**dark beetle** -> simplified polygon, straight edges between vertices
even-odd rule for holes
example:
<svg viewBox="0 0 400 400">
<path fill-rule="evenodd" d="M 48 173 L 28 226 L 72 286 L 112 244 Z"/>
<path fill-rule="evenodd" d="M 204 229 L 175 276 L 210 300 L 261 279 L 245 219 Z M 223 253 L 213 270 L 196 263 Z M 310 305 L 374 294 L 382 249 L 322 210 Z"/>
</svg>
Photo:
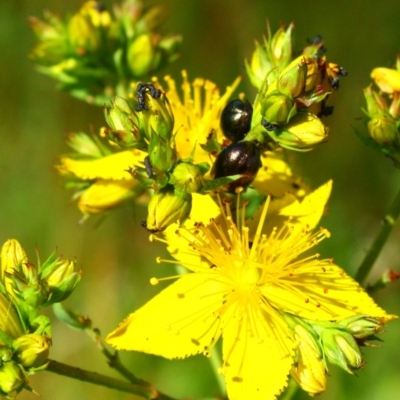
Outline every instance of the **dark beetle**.
<svg viewBox="0 0 400 400">
<path fill-rule="evenodd" d="M 228 103 L 223 110 L 221 116 L 220 123 L 221 129 L 225 137 L 229 139 L 234 143 L 235 143 L 243 139 L 250 129 L 253 109 L 250 103 L 239 99 L 235 99 Z"/>
<path fill-rule="evenodd" d="M 239 174 L 243 176 L 239 179 L 230 183 L 228 186 L 228 192 L 235 192 L 235 189 L 239 187 L 245 188 L 251 184 L 255 178 L 261 165 L 259 145 L 257 142 L 247 141 L 242 141 L 230 144 L 219 153 L 213 165 L 211 173 L 214 179 Z"/>
</svg>

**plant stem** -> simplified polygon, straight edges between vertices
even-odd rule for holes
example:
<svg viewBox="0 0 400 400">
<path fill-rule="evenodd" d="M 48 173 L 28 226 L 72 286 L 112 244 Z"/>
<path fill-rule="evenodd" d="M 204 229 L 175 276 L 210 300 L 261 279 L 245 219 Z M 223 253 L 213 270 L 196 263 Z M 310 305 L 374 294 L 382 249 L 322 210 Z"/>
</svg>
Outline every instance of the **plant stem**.
<svg viewBox="0 0 400 400">
<path fill-rule="evenodd" d="M 213 348 L 211 352 L 210 361 L 210 363 L 214 372 L 222 397 L 226 397 L 226 387 L 224 379 L 222 375 L 218 373 L 219 368 L 221 368 L 222 362 L 219 351 L 218 350 L 220 349 Z"/>
<path fill-rule="evenodd" d="M 279 397 L 279 400 L 292 400 L 293 398 L 296 394 L 299 388 L 299 387 L 296 382 L 292 379 L 290 379 L 289 382 L 288 386 L 284 393 Z"/>
<path fill-rule="evenodd" d="M 104 375 L 84 370 L 61 363 L 53 360 L 49 360 L 49 363 L 46 369 L 47 371 L 72 378 L 117 390 L 138 395 L 148 400 L 174 400 L 173 398 L 158 392 L 153 388 L 149 386 L 145 386 L 138 384 L 127 383 Z"/>
<path fill-rule="evenodd" d="M 396 196 L 388 212 L 383 220 L 383 224 L 379 233 L 375 238 L 373 243 L 364 258 L 361 264 L 356 273 L 355 278 L 360 284 L 363 284 L 374 264 L 387 240 L 400 214 L 400 190 Z"/>
<path fill-rule="evenodd" d="M 98 330 L 98 329 L 85 328 L 85 333 L 92 339 L 100 350 L 105 356 L 108 360 L 109 366 L 117 371 L 128 380 L 132 383 L 135 384 L 151 387 L 148 383 L 138 378 L 122 364 L 120 360 L 117 352 L 112 353 L 106 348 Z"/>
</svg>

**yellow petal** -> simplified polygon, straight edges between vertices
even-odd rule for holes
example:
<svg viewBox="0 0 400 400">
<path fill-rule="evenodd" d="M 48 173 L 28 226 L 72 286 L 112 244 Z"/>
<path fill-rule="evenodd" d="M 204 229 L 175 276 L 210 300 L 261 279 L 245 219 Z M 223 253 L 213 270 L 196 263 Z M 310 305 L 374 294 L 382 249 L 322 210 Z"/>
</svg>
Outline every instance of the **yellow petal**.
<svg viewBox="0 0 400 400">
<path fill-rule="evenodd" d="M 57 166 L 57 167 L 61 174 L 72 174 L 83 180 L 91 180 L 100 179 L 115 180 L 132 179 L 131 175 L 127 170 L 132 167 L 143 161 L 146 155 L 147 154 L 137 149 L 119 152 L 99 159 L 89 160 L 78 160 L 66 157 L 61 157 L 61 165 Z"/>
<path fill-rule="evenodd" d="M 292 350 L 294 345 L 291 339 L 287 326 L 278 313 L 271 310 L 267 313 L 262 311 L 258 308 L 253 308 L 253 313 L 249 312 L 242 318 L 231 318 L 223 333 L 223 352 L 224 364 L 222 369 L 226 383 L 229 400 L 273 400 L 287 385 L 288 376 L 293 360 Z"/>
<path fill-rule="evenodd" d="M 380 90 L 386 93 L 400 92 L 400 71 L 392 69 L 386 68 L 380 67 L 382 68 L 375 68 L 371 73 L 371 78 L 375 80 L 375 83 L 379 86 Z"/>
<path fill-rule="evenodd" d="M 272 306 L 303 318 L 318 321 L 339 320 L 359 314 L 363 314 L 384 319 L 386 322 L 395 316 L 388 315 L 384 310 L 377 306 L 373 300 L 358 283 L 344 272 L 341 268 L 326 261 L 313 261 L 309 263 L 303 263 L 299 268 L 295 269 L 289 274 L 279 279 L 279 284 L 273 285 L 265 285 L 262 289 L 262 293 Z"/>
<path fill-rule="evenodd" d="M 212 131 L 216 132 L 218 139 L 222 139 L 222 132 L 220 128 L 220 114 L 234 91 L 240 82 L 241 78 L 239 77 L 229 86 L 226 89 L 225 93 L 221 96 L 220 91 L 216 84 L 208 80 L 200 78 L 195 79 L 192 84 L 189 82 L 187 72 L 182 70 L 183 81 L 182 86 L 183 96 L 180 95 L 176 89 L 176 83 L 170 76 L 164 77 L 168 87 L 166 91 L 175 119 L 175 126 L 176 132 L 175 141 L 177 150 L 180 158 L 186 158 L 190 156 L 194 147 L 196 146 L 195 156 L 194 159 L 195 163 L 206 162 L 210 162 L 210 158 L 209 153 L 203 150 L 200 145 L 206 143 L 207 137 Z"/>
<path fill-rule="evenodd" d="M 306 194 L 310 192 L 310 188 L 298 178 L 294 177 L 290 168 L 287 163 L 283 159 L 283 154 L 276 152 L 265 152 L 261 158 L 262 166 L 259 171 L 254 182 L 251 184 L 262 194 L 268 193 L 276 197 L 280 197 L 287 193 L 292 193 L 298 198 L 302 198 Z"/>
<path fill-rule="evenodd" d="M 78 206 L 82 213 L 87 214 L 94 214 L 103 212 L 121 205 L 132 198 L 143 190 L 139 182 L 131 178 L 130 180 L 115 181 L 99 180 L 92 184 L 89 188 L 84 191 L 79 200 Z M 135 191 L 135 186 L 138 190 Z"/>
<path fill-rule="evenodd" d="M 273 198 L 270 202 L 266 221 L 263 227 L 263 232 L 269 235 L 274 227 L 282 226 L 290 217 L 292 225 L 298 225 L 307 226 L 310 230 L 316 227 L 322 216 L 325 210 L 325 206 L 329 198 L 332 187 L 332 181 L 329 181 L 311 193 L 307 195 L 300 201 L 293 194 L 289 193 L 277 198 Z M 255 232 L 259 222 L 263 207 L 260 207 L 252 219 L 247 222 L 251 232 Z"/>
<path fill-rule="evenodd" d="M 165 236 L 168 243 L 168 250 L 173 257 L 192 271 L 197 271 L 206 265 L 197 252 L 193 252 L 187 244 L 191 241 L 189 235 L 184 231 L 179 231 L 179 235 L 177 232 L 179 225 L 178 224 L 171 224 L 165 231 Z M 193 227 L 195 223 L 202 223 L 207 226 L 212 218 L 217 218 L 220 213 L 220 209 L 213 199 L 210 195 L 201 195 L 193 192 L 192 208 L 190 218 L 185 223 L 185 227 Z"/>
<path fill-rule="evenodd" d="M 330 196 L 332 188 L 332 179 L 305 197 L 301 202 L 297 201 L 294 202 L 288 206 L 283 208 L 279 213 L 280 215 L 294 218 L 294 222 L 299 223 L 311 229 L 315 228 L 320 220 L 325 210 L 325 206 Z"/>
<path fill-rule="evenodd" d="M 205 351 L 207 346 L 219 338 L 221 331 L 221 320 L 217 318 L 216 312 L 221 306 L 223 302 L 223 293 L 227 291 L 227 286 L 213 279 L 215 274 L 194 274 L 190 273 L 183 276 L 177 281 L 165 289 L 137 311 L 129 316 L 117 329 L 108 335 L 106 341 L 117 349 L 134 350 L 162 356 L 168 358 L 181 358 Z"/>
</svg>

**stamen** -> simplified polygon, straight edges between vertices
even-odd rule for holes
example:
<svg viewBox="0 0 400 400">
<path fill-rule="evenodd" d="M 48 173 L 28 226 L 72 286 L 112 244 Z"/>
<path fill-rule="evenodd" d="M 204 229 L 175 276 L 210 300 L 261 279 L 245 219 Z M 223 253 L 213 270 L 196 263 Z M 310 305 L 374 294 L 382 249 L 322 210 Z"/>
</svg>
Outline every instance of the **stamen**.
<svg viewBox="0 0 400 400">
<path fill-rule="evenodd" d="M 152 277 L 150 280 L 150 284 L 154 286 L 158 284 L 160 281 L 164 281 L 169 280 L 178 279 L 182 277 L 181 275 L 174 275 L 176 276 L 172 276 L 161 278 Z"/>
<path fill-rule="evenodd" d="M 270 200 L 270 196 L 268 196 L 263 209 L 259 222 L 256 233 L 254 237 L 253 243 L 252 247 L 250 251 L 249 258 L 251 260 L 255 259 L 255 255 L 257 250 L 258 244 L 261 234 L 261 233 L 266 217 L 269 206 Z"/>
</svg>

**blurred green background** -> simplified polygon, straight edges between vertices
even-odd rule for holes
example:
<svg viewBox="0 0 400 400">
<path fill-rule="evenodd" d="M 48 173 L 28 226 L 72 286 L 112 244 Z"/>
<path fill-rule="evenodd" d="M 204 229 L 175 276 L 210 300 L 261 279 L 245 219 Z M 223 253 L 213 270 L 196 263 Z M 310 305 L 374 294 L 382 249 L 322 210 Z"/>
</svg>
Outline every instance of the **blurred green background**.
<svg viewBox="0 0 400 400">
<path fill-rule="evenodd" d="M 82 283 L 67 302 L 69 307 L 91 317 L 95 325 L 105 334 L 115 327 L 123 318 L 158 292 L 161 288 L 148 285 L 149 279 L 166 266 L 155 264 L 155 255 L 164 255 L 163 247 L 148 243 L 148 235 L 138 223 L 145 214 L 144 208 L 126 208 L 114 212 L 97 228 L 95 218 L 79 227 L 80 214 L 53 167 L 59 155 L 68 151 L 64 142 L 66 131 L 97 131 L 104 123 L 102 109 L 84 104 L 55 90 L 55 81 L 36 73 L 27 56 L 34 40 L 27 23 L 28 15 L 41 16 L 44 8 L 63 14 L 78 10 L 81 1 L 41 0 L 0 0 L 0 48 L 2 60 L 0 70 L 0 185 L 0 242 L 12 237 L 19 240 L 34 261 L 36 246 L 43 258 L 55 249 L 66 257 L 76 257 L 84 272 Z M 170 18 L 165 25 L 165 32 L 181 33 L 184 38 L 181 58 L 166 70 L 179 80 L 181 68 L 187 69 L 191 78 L 201 76 L 217 82 L 222 88 L 231 83 L 238 74 L 245 74 L 243 59 L 252 54 L 254 38 L 261 40 L 268 18 L 274 31 L 283 23 L 295 22 L 298 49 L 305 45 L 306 39 L 319 34 L 325 38 L 329 60 L 337 62 L 349 71 L 349 76 L 341 79 L 341 89 L 334 95 L 335 113 L 326 122 L 330 128 L 330 141 L 311 153 L 291 155 L 296 171 L 315 187 L 331 178 L 334 182 L 334 190 L 329 205 L 329 213 L 321 223 L 332 232 L 332 238 L 322 244 L 319 251 L 323 256 L 330 257 L 352 274 L 380 226 L 381 220 L 400 186 L 399 173 L 387 159 L 362 145 L 355 136 L 352 126 L 361 124 L 362 89 L 370 83 L 369 74 L 374 66 L 392 66 L 400 49 L 399 0 L 312 1 L 278 0 L 159 0 L 170 10 Z M 328 390 L 320 400 L 342 399 L 389 400 L 400 397 L 400 349 L 398 343 L 400 324 L 396 321 L 389 325 L 381 348 L 365 350 L 366 366 L 354 378 L 332 367 Z M 210 397 L 218 394 L 216 382 L 206 359 L 200 356 L 176 362 L 142 354 L 124 353 L 121 358 L 139 377 L 149 380 L 161 390 L 175 397 Z M 65 363 L 118 377 L 107 365 L 101 354 L 85 335 L 71 330 L 54 320 L 54 345 L 50 357 Z M 31 378 L 31 383 L 44 399 L 133 399 L 133 396 L 43 372 Z M 386 268 L 400 269 L 400 230 L 397 226 L 374 268 L 371 279 L 378 277 Z M 400 314 L 400 281 L 375 296 L 377 302 L 391 313 Z M 255 93 L 245 78 L 240 88 L 251 99 Z M 35 395 L 25 392 L 18 399 L 34 399 Z M 307 395 L 302 393 L 298 398 L 305 399 Z"/>
</svg>

